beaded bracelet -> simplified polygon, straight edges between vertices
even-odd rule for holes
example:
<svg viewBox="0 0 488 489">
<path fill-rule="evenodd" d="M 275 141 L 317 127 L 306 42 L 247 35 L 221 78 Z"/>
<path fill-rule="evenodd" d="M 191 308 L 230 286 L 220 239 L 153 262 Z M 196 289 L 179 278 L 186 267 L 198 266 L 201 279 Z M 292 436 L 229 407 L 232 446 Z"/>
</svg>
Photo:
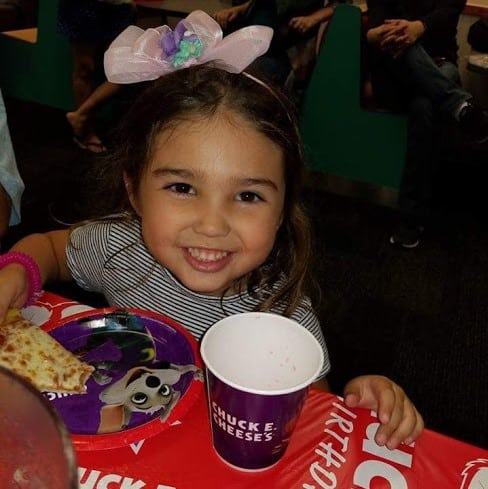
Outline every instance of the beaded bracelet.
<svg viewBox="0 0 488 489">
<path fill-rule="evenodd" d="M 10 264 L 18 264 L 23 266 L 27 272 L 29 289 L 28 293 L 28 297 L 24 306 L 32 305 L 36 301 L 42 290 L 42 282 L 39 267 L 32 257 L 24 253 L 13 251 L 0 255 L 0 269 L 1 269 Z"/>
</svg>

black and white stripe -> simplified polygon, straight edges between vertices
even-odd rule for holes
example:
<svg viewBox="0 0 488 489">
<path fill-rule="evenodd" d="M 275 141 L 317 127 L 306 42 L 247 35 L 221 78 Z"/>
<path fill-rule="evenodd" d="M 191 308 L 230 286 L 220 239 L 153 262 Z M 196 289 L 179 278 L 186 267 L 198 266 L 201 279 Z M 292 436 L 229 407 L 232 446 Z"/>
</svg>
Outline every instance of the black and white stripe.
<svg viewBox="0 0 488 489">
<path fill-rule="evenodd" d="M 73 277 L 80 286 L 88 290 L 103 293 L 109 303 L 115 306 L 136 308 L 158 312 L 169 317 L 186 327 L 198 341 L 212 324 L 229 315 L 255 310 L 259 301 L 246 293 L 222 298 L 195 293 L 186 288 L 173 277 L 169 271 L 158 264 L 149 252 L 142 241 L 139 221 L 107 221 L 90 223 L 74 230 L 67 248 L 68 265 Z M 312 310 L 309 299 L 305 298 L 291 317 L 310 331 L 323 346 L 325 362 L 320 376 L 327 374 L 330 369 L 329 358 L 322 331 L 318 319 Z M 281 313 L 277 310 L 269 312 Z"/>
</svg>

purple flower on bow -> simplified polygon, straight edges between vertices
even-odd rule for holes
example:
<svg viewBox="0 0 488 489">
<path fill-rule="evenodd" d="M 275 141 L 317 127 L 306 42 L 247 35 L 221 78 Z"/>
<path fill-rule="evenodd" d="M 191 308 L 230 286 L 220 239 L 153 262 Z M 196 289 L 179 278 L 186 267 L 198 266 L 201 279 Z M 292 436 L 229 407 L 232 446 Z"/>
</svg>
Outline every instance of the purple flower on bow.
<svg viewBox="0 0 488 489">
<path fill-rule="evenodd" d="M 203 49 L 203 44 L 195 33 L 191 30 L 188 27 L 183 20 L 178 23 L 173 31 L 169 31 L 161 36 L 162 59 L 169 61 L 176 67 L 180 67 L 189 60 L 197 58 L 201 56 Z"/>
</svg>

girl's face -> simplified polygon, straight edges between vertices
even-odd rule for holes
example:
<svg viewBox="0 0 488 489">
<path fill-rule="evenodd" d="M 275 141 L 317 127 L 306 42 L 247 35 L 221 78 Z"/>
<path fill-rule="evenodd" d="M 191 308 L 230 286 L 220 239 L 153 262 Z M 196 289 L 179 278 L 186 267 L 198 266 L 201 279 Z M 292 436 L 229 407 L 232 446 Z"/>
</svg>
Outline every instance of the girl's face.
<svg viewBox="0 0 488 489">
<path fill-rule="evenodd" d="M 249 125 L 243 118 L 232 112 L 221 110 L 209 120 L 179 123 L 175 128 L 165 130 L 158 136 L 153 157 L 143 175 L 138 189 L 133 189 L 130 182 L 126 182 L 133 207 L 141 218 L 143 238 L 147 247 L 159 263 L 168 269 L 186 287 L 198 293 L 219 295 L 229 287 L 232 294 L 235 281 L 261 265 L 266 259 L 273 247 L 277 231 L 282 221 L 285 191 L 283 154 L 281 148 Z"/>
</svg>

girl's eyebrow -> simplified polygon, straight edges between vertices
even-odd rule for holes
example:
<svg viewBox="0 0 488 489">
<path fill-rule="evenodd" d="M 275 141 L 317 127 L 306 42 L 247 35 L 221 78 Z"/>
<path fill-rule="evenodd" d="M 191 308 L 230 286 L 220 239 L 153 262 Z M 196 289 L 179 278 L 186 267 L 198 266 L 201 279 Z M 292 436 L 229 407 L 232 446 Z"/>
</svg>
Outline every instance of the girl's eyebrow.
<svg viewBox="0 0 488 489">
<path fill-rule="evenodd" d="M 246 186 L 264 186 L 272 188 L 274 190 L 278 190 L 278 188 L 275 182 L 270 179 L 264 179 L 266 178 L 261 179 L 251 178 L 246 178 L 237 181 L 242 184 Z"/>
<path fill-rule="evenodd" d="M 152 175 L 156 177 L 173 176 L 177 176 L 185 178 L 189 178 L 194 176 L 194 173 L 190 170 L 178 168 L 157 168 L 152 171 Z"/>
<path fill-rule="evenodd" d="M 182 178 L 191 178 L 195 177 L 195 173 L 191 170 L 178 168 L 157 168 L 151 171 L 155 178 L 169 176 L 174 176 Z M 245 177 L 241 178 L 232 178 L 238 185 L 249 186 L 265 186 L 277 191 L 278 187 L 274 181 L 270 179 L 264 178 L 252 178 Z"/>
</svg>

